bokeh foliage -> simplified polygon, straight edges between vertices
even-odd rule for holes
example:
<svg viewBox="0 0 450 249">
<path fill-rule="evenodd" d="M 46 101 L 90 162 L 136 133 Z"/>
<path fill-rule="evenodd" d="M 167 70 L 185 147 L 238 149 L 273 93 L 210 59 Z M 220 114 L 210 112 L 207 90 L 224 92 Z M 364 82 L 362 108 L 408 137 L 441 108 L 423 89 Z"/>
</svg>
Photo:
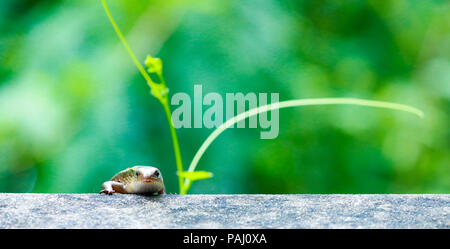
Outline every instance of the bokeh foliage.
<svg viewBox="0 0 450 249">
<path fill-rule="evenodd" d="M 410 114 L 352 106 L 330 106 L 280 110 L 280 134 L 276 140 L 259 140 L 259 129 L 229 129 L 209 148 L 197 169 L 214 172 L 214 178 L 195 183 L 190 193 L 448 193 L 450 189 L 449 125 L 450 75 L 450 5 L 448 1 L 321 1 L 272 0 L 220 1 L 174 1 L 110 0 L 109 5 L 118 23 L 142 63 L 147 53 L 163 58 L 165 78 L 171 94 L 178 92 L 193 94 L 193 84 L 203 84 L 203 92 L 268 92 L 280 92 L 280 99 L 327 97 L 355 97 L 395 102 L 416 106 L 425 112 L 425 119 L 420 120 Z M 147 86 L 116 37 L 99 1 L 1 0 L 0 5 L 0 192 L 98 192 L 102 183 L 121 169 L 135 165 L 153 165 L 161 169 L 169 192 L 176 192 L 177 186 L 176 167 L 166 120 L 157 100 L 151 97 Z M 185 167 L 212 129 L 178 129 Z"/>
</svg>

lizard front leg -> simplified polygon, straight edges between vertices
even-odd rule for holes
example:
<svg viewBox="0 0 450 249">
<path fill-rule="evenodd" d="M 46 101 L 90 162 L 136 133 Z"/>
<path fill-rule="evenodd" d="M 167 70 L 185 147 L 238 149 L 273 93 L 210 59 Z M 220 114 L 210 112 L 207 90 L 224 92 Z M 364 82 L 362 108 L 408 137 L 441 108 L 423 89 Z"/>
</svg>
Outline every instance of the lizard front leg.
<svg viewBox="0 0 450 249">
<path fill-rule="evenodd" d="M 100 195 L 102 193 L 107 194 L 120 193 L 124 194 L 126 193 L 125 186 L 126 188 L 125 184 L 119 182 L 113 181 L 106 181 L 108 182 L 104 182 L 102 186 L 104 188 L 100 191 Z"/>
</svg>

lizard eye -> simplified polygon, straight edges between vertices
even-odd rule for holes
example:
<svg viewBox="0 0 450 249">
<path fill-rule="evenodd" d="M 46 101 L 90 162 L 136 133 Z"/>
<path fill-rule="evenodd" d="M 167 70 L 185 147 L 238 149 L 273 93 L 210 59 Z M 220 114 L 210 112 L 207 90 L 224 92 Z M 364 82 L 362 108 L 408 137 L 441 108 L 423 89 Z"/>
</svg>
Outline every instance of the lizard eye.
<svg viewBox="0 0 450 249">
<path fill-rule="evenodd" d="M 136 175 L 137 177 L 141 174 L 140 173 L 139 171 L 136 171 Z"/>
<path fill-rule="evenodd" d="M 159 171 L 155 171 L 154 175 L 155 177 L 159 177 L 160 173 Z"/>
</svg>

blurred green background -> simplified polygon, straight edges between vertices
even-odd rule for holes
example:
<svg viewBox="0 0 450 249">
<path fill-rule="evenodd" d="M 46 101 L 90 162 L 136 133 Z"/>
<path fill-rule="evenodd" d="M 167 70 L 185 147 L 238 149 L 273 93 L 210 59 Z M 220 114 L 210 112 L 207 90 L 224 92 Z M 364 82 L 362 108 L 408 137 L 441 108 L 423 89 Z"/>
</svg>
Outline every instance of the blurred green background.
<svg viewBox="0 0 450 249">
<path fill-rule="evenodd" d="M 259 129 L 229 129 L 214 142 L 200 162 L 197 169 L 214 172 L 214 178 L 194 183 L 191 193 L 450 193 L 449 121 L 450 79 L 450 1 L 374 1 L 305 1 L 283 0 L 177 1 L 109 0 L 109 8 L 141 62 L 147 54 L 163 58 L 165 78 L 171 93 L 182 92 L 193 94 L 193 84 L 203 84 L 203 93 L 252 92 L 280 92 L 280 99 L 332 97 L 354 97 L 395 102 L 414 106 L 423 110 L 426 116 L 422 120 L 408 113 L 354 106 L 320 106 L 285 109 L 280 111 L 280 134 L 275 140 L 259 140 Z M 0 5 L 0 192 L 99 192 L 102 183 L 120 170 L 135 165 L 153 165 L 162 169 L 168 192 L 178 192 L 175 162 L 167 123 L 162 109 L 117 38 L 99 0 L 56 1 L 44 0 L 1 0 Z M 212 129 L 178 129 L 185 169 L 196 151 Z"/>
</svg>

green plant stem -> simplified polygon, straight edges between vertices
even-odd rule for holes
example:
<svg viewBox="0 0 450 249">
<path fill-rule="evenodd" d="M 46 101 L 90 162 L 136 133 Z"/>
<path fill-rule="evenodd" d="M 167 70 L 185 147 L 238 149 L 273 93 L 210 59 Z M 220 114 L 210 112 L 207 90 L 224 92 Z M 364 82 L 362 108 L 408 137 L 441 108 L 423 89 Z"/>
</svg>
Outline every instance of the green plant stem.
<svg viewBox="0 0 450 249">
<path fill-rule="evenodd" d="M 184 183 L 182 189 L 180 190 L 180 194 L 187 194 L 187 193 L 191 186 L 193 182 L 194 181 L 189 180 L 188 181 Z"/>
<path fill-rule="evenodd" d="M 168 99 L 167 88 L 164 79 L 159 73 L 158 76 L 161 82 L 162 83 L 158 84 L 152 81 L 151 78 L 137 58 L 128 44 L 125 38 L 121 32 L 110 12 L 105 0 L 101 0 L 106 13 L 113 27 L 125 48 L 144 78 L 151 89 L 153 94 L 159 101 L 162 105 L 165 112 L 166 116 L 168 122 L 173 144 L 177 170 L 179 172 L 183 172 L 183 168 L 181 155 L 180 151 L 179 144 L 175 129 L 172 123 L 171 116 L 171 111 L 169 106 Z M 183 180 L 184 180 L 180 173 L 178 175 L 180 195 L 184 187 Z"/>
<path fill-rule="evenodd" d="M 183 170 L 182 159 L 177 136 L 176 131 L 172 123 L 171 116 L 171 111 L 170 109 L 167 101 L 163 102 L 165 103 L 161 102 L 163 106 L 169 126 L 171 134 L 174 151 L 176 161 L 177 171 L 179 172 L 183 172 Z M 186 193 L 182 190 L 184 189 L 183 178 L 180 174 L 178 174 L 179 188 L 180 194 L 184 194 Z"/>
<path fill-rule="evenodd" d="M 150 77 L 147 73 L 144 68 L 140 63 L 131 49 L 116 23 L 111 14 L 105 0 L 101 0 L 106 13 L 114 29 L 125 48 L 133 61 L 149 85 L 153 83 Z"/>
</svg>

